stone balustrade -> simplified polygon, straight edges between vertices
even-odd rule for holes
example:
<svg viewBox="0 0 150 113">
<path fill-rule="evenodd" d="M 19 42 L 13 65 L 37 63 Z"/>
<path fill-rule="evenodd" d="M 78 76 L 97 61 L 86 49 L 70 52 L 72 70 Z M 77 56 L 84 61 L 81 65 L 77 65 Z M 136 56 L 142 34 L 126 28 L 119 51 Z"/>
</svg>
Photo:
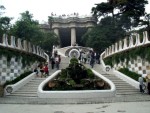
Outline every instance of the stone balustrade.
<svg viewBox="0 0 150 113">
<path fill-rule="evenodd" d="M 105 54 L 103 58 L 105 58 L 120 52 L 126 51 L 126 50 L 141 46 L 143 46 L 149 44 L 150 44 L 150 40 L 148 38 L 148 32 L 146 31 L 143 32 L 143 37 L 140 37 L 140 35 L 136 33 L 132 33 L 130 37 L 126 37 L 125 39 L 121 40 L 118 42 L 112 45 L 105 49 Z"/>
<path fill-rule="evenodd" d="M 45 58 L 45 55 L 44 52 L 45 54 L 44 50 L 43 50 L 38 46 L 33 45 L 29 42 L 25 40 L 21 40 L 20 38 L 16 38 L 13 36 L 10 37 L 10 40 L 6 34 L 4 34 L 2 38 L 0 36 L 0 45 L 1 47 L 5 47 L 6 49 L 6 47 L 11 49 L 15 49 L 21 51 L 29 53 L 34 54 L 41 57 Z"/>
<path fill-rule="evenodd" d="M 95 24 L 95 20 L 96 21 L 94 17 L 86 17 L 82 18 L 76 17 L 68 17 L 66 18 L 54 17 L 54 22 L 63 23 L 77 22 L 84 22 L 93 21 Z"/>
</svg>

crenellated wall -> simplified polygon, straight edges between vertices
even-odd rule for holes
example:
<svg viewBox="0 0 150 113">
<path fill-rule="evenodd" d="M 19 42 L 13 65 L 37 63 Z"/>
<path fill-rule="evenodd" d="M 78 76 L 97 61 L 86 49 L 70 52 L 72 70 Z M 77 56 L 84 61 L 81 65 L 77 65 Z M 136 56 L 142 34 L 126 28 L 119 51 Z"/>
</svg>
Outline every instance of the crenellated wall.
<svg viewBox="0 0 150 113">
<path fill-rule="evenodd" d="M 105 49 L 105 51 L 104 58 L 105 58 L 120 52 L 127 51 L 127 50 L 142 46 L 144 46 L 150 44 L 150 40 L 148 38 L 148 34 L 146 30 L 144 33 L 143 31 L 143 35 L 144 36 L 140 37 L 140 34 L 134 33 L 129 37 L 127 37 L 124 39 L 118 42 L 117 42 L 114 44 Z"/>
<path fill-rule="evenodd" d="M 3 37 L 0 37 L 0 85 L 6 83 L 4 82 L 12 80 L 14 79 L 26 71 L 33 70 L 33 68 L 39 64 L 40 62 L 45 61 L 46 61 L 47 57 L 42 49 L 38 46 L 33 45 L 29 42 L 25 40 L 21 40 L 19 37 L 18 39 L 13 36 L 9 37 L 5 34 L 4 33 Z"/>
<path fill-rule="evenodd" d="M 20 38 L 15 38 L 14 36 L 8 37 L 5 33 L 2 38 L 0 36 L 0 47 L 11 49 L 20 51 L 32 54 L 34 54 L 41 57 L 45 58 L 44 51 L 45 50 L 43 50 L 38 46 L 33 45 L 29 42 L 25 40 L 21 40 Z"/>
<path fill-rule="evenodd" d="M 119 41 L 112 45 L 107 48 L 106 49 L 101 56 L 101 60 L 102 59 L 105 61 L 107 61 L 112 63 L 113 68 L 117 70 L 121 68 L 127 68 L 131 71 L 135 72 L 142 75 L 143 76 L 147 76 L 145 75 L 150 74 L 150 62 L 149 57 L 145 56 L 148 55 L 149 55 L 150 49 L 150 40 L 149 40 L 147 31 L 144 31 L 142 35 L 135 33 L 131 34 L 131 36 Z M 133 58 L 134 55 L 133 54 L 135 53 L 137 52 L 141 55 L 136 54 L 136 55 L 137 56 Z M 118 61 L 116 62 L 114 62 L 114 59 Z M 123 57 L 127 57 L 128 58 L 123 58 Z M 131 54 L 132 54 L 132 55 L 128 55 Z M 148 54 L 145 54 L 146 53 Z M 117 58 L 118 57 L 120 58 Z M 108 60 L 109 58 L 109 61 Z M 111 58 L 111 61 L 110 60 Z"/>
</svg>

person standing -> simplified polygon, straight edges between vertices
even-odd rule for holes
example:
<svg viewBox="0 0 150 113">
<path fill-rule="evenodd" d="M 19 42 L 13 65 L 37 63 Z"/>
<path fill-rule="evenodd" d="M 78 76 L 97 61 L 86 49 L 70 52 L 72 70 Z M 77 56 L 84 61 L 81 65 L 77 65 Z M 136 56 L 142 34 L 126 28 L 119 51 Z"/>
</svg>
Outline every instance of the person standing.
<svg viewBox="0 0 150 113">
<path fill-rule="evenodd" d="M 48 76 L 49 71 L 48 70 L 48 64 L 45 64 L 44 70 L 45 76 Z"/>
<path fill-rule="evenodd" d="M 51 68 L 54 69 L 55 61 L 54 57 L 52 56 L 50 60 L 51 62 Z"/>
<path fill-rule="evenodd" d="M 60 60 L 58 54 L 55 58 L 55 64 L 58 71 L 59 68 L 59 62 Z"/>
<path fill-rule="evenodd" d="M 146 77 L 147 87 L 148 93 L 150 96 L 150 75 L 149 73 Z"/>
<path fill-rule="evenodd" d="M 91 51 L 91 57 L 90 55 L 91 60 L 90 58 L 90 64 L 92 68 L 94 67 L 95 57 L 94 58 L 94 53 L 95 52 Z"/>
<path fill-rule="evenodd" d="M 140 91 L 142 93 L 144 93 L 143 87 L 144 83 L 143 77 L 141 76 L 138 78 Z"/>
<path fill-rule="evenodd" d="M 40 66 L 41 78 L 43 77 L 44 72 L 44 68 L 43 64 L 40 64 Z"/>
</svg>

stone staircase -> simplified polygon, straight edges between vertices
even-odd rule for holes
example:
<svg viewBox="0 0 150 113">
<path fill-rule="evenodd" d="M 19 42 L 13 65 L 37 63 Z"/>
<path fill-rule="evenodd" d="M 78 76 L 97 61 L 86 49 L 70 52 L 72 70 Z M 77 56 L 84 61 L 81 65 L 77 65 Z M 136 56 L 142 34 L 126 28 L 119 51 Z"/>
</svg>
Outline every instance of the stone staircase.
<svg viewBox="0 0 150 113">
<path fill-rule="evenodd" d="M 45 77 L 40 78 L 42 77 L 37 77 L 33 79 L 32 80 L 17 91 L 13 93 L 12 94 L 7 96 L 8 97 L 23 98 L 38 98 L 37 91 L 38 87 L 42 81 L 46 79 Z M 68 66 L 69 62 L 70 59 L 68 58 L 62 57 L 61 60 L 60 69 L 66 68 Z M 50 75 L 56 71 L 56 69 L 53 69 L 52 71 L 51 67 L 52 66 L 49 67 L 50 71 Z"/>
<path fill-rule="evenodd" d="M 141 94 L 139 91 L 139 89 L 137 89 L 134 87 L 130 85 L 130 84 L 123 80 L 112 74 L 108 74 L 102 70 L 101 65 L 97 64 L 94 66 L 94 70 L 95 70 L 110 80 L 115 84 L 116 88 L 116 95 L 119 95 L 117 96 L 122 95 L 130 95 L 135 94 L 133 95 L 137 94 Z"/>
<path fill-rule="evenodd" d="M 141 94 L 138 89 L 135 88 L 126 82 L 116 76 L 112 74 L 108 74 L 104 72 L 99 64 L 95 64 L 94 68 L 93 69 L 101 74 L 110 80 L 115 84 L 117 91 L 116 89 L 116 94 L 117 96 L 126 95 Z M 21 97 L 30 98 L 38 98 L 37 94 L 37 90 L 39 85 L 45 78 L 35 77 L 37 78 L 33 79 L 23 87 L 21 88 L 17 91 L 6 97 L 14 97 L 19 98 L 19 97 L 23 98 Z M 66 57 L 67 58 L 62 57 L 61 63 L 60 65 L 60 69 L 64 68 L 69 65 L 68 64 L 68 63 L 70 59 Z M 51 70 L 51 67 L 50 70 L 50 76 L 54 71 L 55 73 L 56 69 Z M 86 64 L 87 67 L 90 67 L 89 64 Z"/>
<path fill-rule="evenodd" d="M 112 74 L 101 74 L 110 80 L 115 84 L 116 88 L 116 95 L 127 95 L 136 94 L 140 94 L 139 90 L 135 88 L 126 82 L 116 76 Z"/>
<path fill-rule="evenodd" d="M 19 89 L 19 90 L 15 92 L 10 95 L 6 96 L 9 97 L 19 97 L 17 98 L 22 97 L 28 97 L 29 98 L 34 97 L 32 98 L 38 97 L 37 94 L 37 90 L 40 83 L 44 80 L 45 80 L 45 78 L 35 77 L 37 78 L 33 79 L 23 87 Z"/>
</svg>

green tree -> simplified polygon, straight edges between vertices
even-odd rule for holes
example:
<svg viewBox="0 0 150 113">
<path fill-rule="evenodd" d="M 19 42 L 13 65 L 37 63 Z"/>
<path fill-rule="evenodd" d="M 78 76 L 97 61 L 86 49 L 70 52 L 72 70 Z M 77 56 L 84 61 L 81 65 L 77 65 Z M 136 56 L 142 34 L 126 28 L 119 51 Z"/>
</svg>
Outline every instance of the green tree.
<svg viewBox="0 0 150 113">
<path fill-rule="evenodd" d="M 82 38 L 82 41 L 85 45 L 93 48 L 97 51 L 101 52 L 105 50 L 105 48 L 106 48 L 120 39 L 125 36 L 125 32 L 120 25 L 120 28 L 118 24 L 115 28 L 113 22 L 113 18 L 111 17 L 105 17 L 107 18 L 103 18 L 97 26 L 90 31 L 85 34 Z"/>
<path fill-rule="evenodd" d="M 146 13 L 143 20 L 141 20 L 141 25 L 145 25 L 146 27 L 144 30 L 148 31 L 148 35 L 150 39 L 150 14 L 148 14 Z"/>
<path fill-rule="evenodd" d="M 58 45 L 58 38 L 54 33 L 50 32 L 44 32 L 40 29 L 40 25 L 37 20 L 33 20 L 33 15 L 28 12 L 30 11 L 25 11 L 27 12 L 21 13 L 21 18 L 17 21 L 16 22 L 13 27 L 11 31 L 12 31 L 12 35 L 16 37 L 20 38 L 24 40 L 24 39 L 29 41 L 33 44 L 37 45 L 44 49 L 44 50 L 49 52 L 50 51 L 52 50 L 52 46 L 54 45 Z"/>
<path fill-rule="evenodd" d="M 16 22 L 13 27 L 12 31 L 12 35 L 13 35 L 19 38 L 25 39 L 29 41 L 35 40 L 33 39 L 37 37 L 38 37 L 38 32 L 40 31 L 39 26 L 39 25 L 38 21 L 33 20 L 32 18 L 33 18 L 32 14 L 29 13 L 29 11 L 25 11 L 27 12 L 21 13 L 21 17 L 20 20 L 16 21 Z"/>
<path fill-rule="evenodd" d="M 113 10 L 114 10 L 113 6 L 107 3 L 101 2 L 103 3 L 97 4 L 96 3 L 96 7 L 93 7 L 92 10 L 93 15 L 99 18 L 99 17 L 103 16 L 105 16 L 103 17 L 108 16 L 108 14 L 112 13 L 113 16 Z"/>
<path fill-rule="evenodd" d="M 2 37 L 2 34 L 6 33 L 9 34 L 9 31 L 11 27 L 11 23 L 10 23 L 12 19 L 13 18 L 5 17 L 1 17 L 0 20 L 0 33 Z"/>
<path fill-rule="evenodd" d="M 0 5 L 0 17 L 3 13 L 2 10 L 5 10 L 5 7 L 2 5 Z"/>
<path fill-rule="evenodd" d="M 40 32 L 42 33 L 38 35 L 42 35 L 40 37 L 36 38 L 36 41 L 35 39 L 34 43 L 39 46 L 45 50 L 49 52 L 52 50 L 54 44 L 55 45 L 59 45 L 58 38 L 58 37 L 55 33 L 51 32 Z"/>
<path fill-rule="evenodd" d="M 118 9 L 119 7 L 120 13 L 123 14 L 121 15 L 125 17 L 125 16 L 129 18 L 130 18 L 131 23 L 131 27 L 137 27 L 140 23 L 141 19 L 140 18 L 145 15 L 145 5 L 148 3 L 147 0 L 126 0 L 126 2 L 121 2 L 123 3 L 118 4 Z"/>
<path fill-rule="evenodd" d="M 112 13 L 113 18 L 119 18 L 120 20 L 120 26 L 122 23 L 122 25 L 126 30 L 131 29 L 131 27 L 137 27 L 139 25 L 140 21 L 140 17 L 144 16 L 145 12 L 145 5 L 148 3 L 147 0 L 109 0 L 108 2 L 104 3 L 96 4 L 96 6 L 97 7 L 93 8 L 92 7 L 93 15 L 101 14 L 98 16 L 100 16 L 107 13 L 107 14 Z M 108 7 L 104 7 L 106 6 L 111 6 L 112 8 L 112 12 L 110 12 L 108 11 Z M 116 14 L 113 14 L 114 10 L 118 10 L 116 12 Z M 116 23 L 115 20 L 117 19 L 114 19 L 114 24 L 116 27 Z M 129 29 L 129 25 L 130 23 L 130 28 Z"/>
<path fill-rule="evenodd" d="M 12 19 L 12 18 L 4 16 L 6 17 L 4 17 L 1 15 L 5 12 L 1 11 L 6 9 L 5 8 L 3 5 L 0 5 L 0 36 L 1 38 L 4 33 L 10 34 L 9 33 L 9 31 L 11 27 L 11 23 L 10 23 Z"/>
</svg>

